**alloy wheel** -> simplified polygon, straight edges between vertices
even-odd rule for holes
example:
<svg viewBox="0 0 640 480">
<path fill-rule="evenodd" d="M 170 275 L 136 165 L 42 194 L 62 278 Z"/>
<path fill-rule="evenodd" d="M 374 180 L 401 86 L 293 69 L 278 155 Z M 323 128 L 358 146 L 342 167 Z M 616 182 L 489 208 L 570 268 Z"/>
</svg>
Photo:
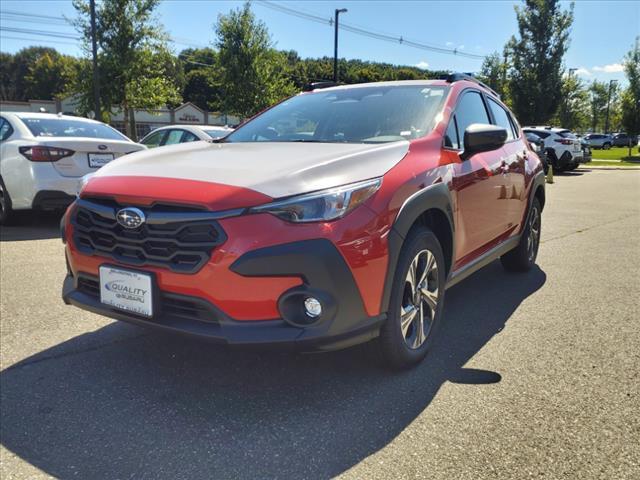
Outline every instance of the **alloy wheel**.
<svg viewBox="0 0 640 480">
<path fill-rule="evenodd" d="M 431 251 L 426 249 L 418 252 L 410 264 L 405 281 L 401 306 L 400 317 L 401 332 L 405 342 L 409 348 L 416 349 L 423 345 L 431 331 L 438 303 L 438 266 L 435 257 Z"/>
<path fill-rule="evenodd" d="M 527 249 L 528 259 L 530 263 L 533 263 L 537 254 L 538 246 L 539 248 L 541 222 L 540 213 L 536 207 L 534 206 L 531 211 L 529 222 L 529 230 L 527 238 Z"/>
</svg>

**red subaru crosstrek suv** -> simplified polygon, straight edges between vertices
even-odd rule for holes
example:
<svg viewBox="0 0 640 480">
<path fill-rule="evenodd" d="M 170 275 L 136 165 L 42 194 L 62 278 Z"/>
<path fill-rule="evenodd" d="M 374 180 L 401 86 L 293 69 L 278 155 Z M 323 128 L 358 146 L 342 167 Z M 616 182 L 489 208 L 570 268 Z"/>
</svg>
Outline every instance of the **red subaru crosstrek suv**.
<svg viewBox="0 0 640 480">
<path fill-rule="evenodd" d="M 530 147 L 514 117 L 491 89 L 469 76 L 454 73 L 443 80 L 373 83 L 317 89 L 294 96 L 258 115 L 221 140 L 195 142 L 131 154 L 106 165 L 87 182 L 62 221 L 68 269 L 63 289 L 64 302 L 108 317 L 233 345 L 272 345 L 309 350 L 334 350 L 376 338 L 387 361 L 395 367 L 410 367 L 426 355 L 442 320 L 445 290 L 498 257 L 507 270 L 526 271 L 536 262 L 545 196 L 542 164 Z"/>
</svg>

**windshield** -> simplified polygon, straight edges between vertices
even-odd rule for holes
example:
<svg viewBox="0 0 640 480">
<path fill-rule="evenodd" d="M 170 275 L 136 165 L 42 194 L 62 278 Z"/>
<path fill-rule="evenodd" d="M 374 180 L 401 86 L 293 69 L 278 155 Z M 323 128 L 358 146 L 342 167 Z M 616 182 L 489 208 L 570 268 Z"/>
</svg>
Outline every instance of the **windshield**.
<svg viewBox="0 0 640 480">
<path fill-rule="evenodd" d="M 422 137 L 433 129 L 437 115 L 442 109 L 448 88 L 419 85 L 395 86 L 382 85 L 317 92 L 295 96 L 268 110 L 230 134 L 224 141 L 229 142 L 315 142 L 338 143 L 383 143 Z"/>
<path fill-rule="evenodd" d="M 35 137 L 80 137 L 119 140 L 130 140 L 121 134 L 116 130 L 104 124 L 85 121 L 55 118 L 21 117 L 21 120 Z"/>
</svg>

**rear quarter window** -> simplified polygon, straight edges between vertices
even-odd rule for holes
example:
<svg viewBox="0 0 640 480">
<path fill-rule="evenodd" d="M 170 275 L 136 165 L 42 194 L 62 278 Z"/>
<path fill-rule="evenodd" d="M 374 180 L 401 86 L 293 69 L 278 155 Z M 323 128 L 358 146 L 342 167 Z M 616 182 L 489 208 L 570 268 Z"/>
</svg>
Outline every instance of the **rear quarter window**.
<svg viewBox="0 0 640 480">
<path fill-rule="evenodd" d="M 488 98 L 489 107 L 492 113 L 495 120 L 496 125 L 503 128 L 507 131 L 507 141 L 515 140 L 515 135 L 513 126 L 509 118 L 507 111 L 491 98 Z"/>
</svg>

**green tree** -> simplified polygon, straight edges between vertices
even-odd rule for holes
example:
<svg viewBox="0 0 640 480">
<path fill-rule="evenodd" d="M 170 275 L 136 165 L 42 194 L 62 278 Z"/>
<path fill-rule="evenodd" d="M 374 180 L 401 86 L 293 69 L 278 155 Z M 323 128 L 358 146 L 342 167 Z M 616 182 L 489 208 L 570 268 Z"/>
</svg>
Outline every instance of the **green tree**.
<svg viewBox="0 0 640 480">
<path fill-rule="evenodd" d="M 607 83 L 594 80 L 589 87 L 589 110 L 591 131 L 596 132 L 604 129 L 605 115 L 608 98 L 608 85 Z"/>
<path fill-rule="evenodd" d="M 15 79 L 14 55 L 4 52 L 0 52 L 0 100 L 23 100 L 17 96 L 17 85 Z"/>
<path fill-rule="evenodd" d="M 577 76 L 569 74 L 563 78 L 561 88 L 561 100 L 559 106 L 558 111 L 553 123 L 565 128 L 572 130 L 581 130 L 586 126 L 588 115 L 588 92 L 580 79 Z"/>
<path fill-rule="evenodd" d="M 136 140 L 134 109 L 157 109 L 166 104 L 178 103 L 180 99 L 178 87 L 171 75 L 174 66 L 172 56 L 167 47 L 167 36 L 152 15 L 160 0 L 104 0 L 96 5 L 96 36 L 99 49 L 99 63 L 101 103 L 104 112 L 97 112 L 97 118 L 108 118 L 117 107 L 123 111 L 126 132 L 132 139 Z M 73 0 L 73 4 L 78 14 L 75 24 L 84 37 L 86 53 L 90 52 L 90 14 L 88 0 Z M 93 103 L 93 89 L 91 71 L 85 62 L 78 84 L 81 107 L 86 111 L 91 111 Z"/>
<path fill-rule="evenodd" d="M 0 59 L 0 96 L 3 100 L 26 101 L 30 99 L 53 99 L 55 95 L 65 91 L 75 76 L 77 62 L 71 57 L 61 55 L 54 48 L 39 46 L 31 46 L 20 50 L 14 55 L 2 52 Z"/>
<path fill-rule="evenodd" d="M 622 94 L 621 103 L 622 116 L 621 123 L 627 134 L 632 135 L 640 135 L 640 37 L 637 37 L 635 45 L 626 55 L 624 63 L 624 69 L 627 80 L 629 84 Z M 629 156 L 631 156 L 631 147 L 629 150 Z"/>
<path fill-rule="evenodd" d="M 266 25 L 255 18 L 248 2 L 241 8 L 233 10 L 225 15 L 220 15 L 215 28 L 217 36 L 216 44 L 219 50 L 219 57 L 221 68 L 220 76 L 224 112 L 246 117 L 250 116 L 295 92 L 295 87 L 285 72 L 286 55 L 274 50 Z"/>
<path fill-rule="evenodd" d="M 514 112 L 524 124 L 546 124 L 556 111 L 561 100 L 561 89 L 563 70 L 563 57 L 568 47 L 570 30 L 573 20 L 573 2 L 567 11 L 560 8 L 560 0 L 524 0 L 522 7 L 516 7 L 518 27 L 518 37 L 512 37 L 507 46 L 511 62 L 510 70 L 509 91 Z"/>
<path fill-rule="evenodd" d="M 56 51 L 44 53 L 29 66 L 28 71 L 24 78 L 24 92 L 26 99 L 40 99 L 51 100 L 59 96 L 66 94 L 76 80 L 78 72 L 79 63 L 77 59 L 73 57 L 60 54 Z"/>
<path fill-rule="evenodd" d="M 200 108 L 204 110 L 209 110 L 218 111 L 222 109 L 222 90 L 218 72 L 212 68 L 197 68 L 188 72 L 186 76 L 186 84 L 183 93 L 183 97 L 184 101 L 192 102 Z"/>
<path fill-rule="evenodd" d="M 485 83 L 501 96 L 504 102 L 507 95 L 507 75 L 508 65 L 506 51 L 502 56 L 496 51 L 485 58 L 481 67 L 478 78 Z"/>
</svg>

